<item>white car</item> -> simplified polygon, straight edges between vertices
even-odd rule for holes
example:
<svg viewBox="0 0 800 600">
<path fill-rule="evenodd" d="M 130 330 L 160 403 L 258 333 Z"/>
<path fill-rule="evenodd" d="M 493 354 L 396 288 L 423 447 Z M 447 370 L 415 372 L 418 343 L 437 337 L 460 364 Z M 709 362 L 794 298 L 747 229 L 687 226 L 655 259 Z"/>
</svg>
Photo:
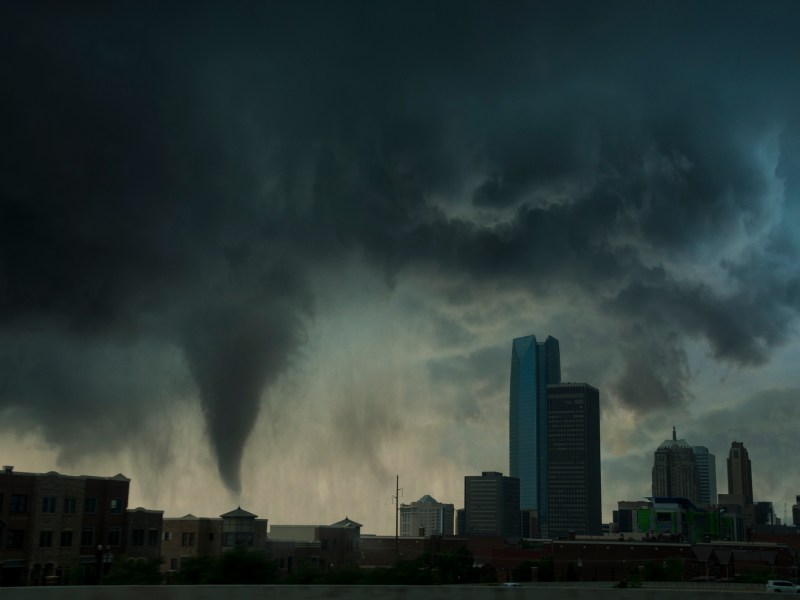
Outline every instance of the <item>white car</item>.
<svg viewBox="0 0 800 600">
<path fill-rule="evenodd" d="M 787 593 L 800 593 L 800 586 L 797 586 L 791 582 L 786 580 L 769 580 L 766 585 L 766 591 L 770 592 Z"/>
</svg>

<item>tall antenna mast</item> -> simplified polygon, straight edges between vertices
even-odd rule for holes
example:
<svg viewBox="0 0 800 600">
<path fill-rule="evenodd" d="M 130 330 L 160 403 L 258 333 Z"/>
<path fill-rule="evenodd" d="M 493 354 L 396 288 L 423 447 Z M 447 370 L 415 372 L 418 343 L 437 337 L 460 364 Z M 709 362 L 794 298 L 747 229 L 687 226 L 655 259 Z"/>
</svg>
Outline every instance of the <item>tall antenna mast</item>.
<svg viewBox="0 0 800 600">
<path fill-rule="evenodd" d="M 402 491 L 399 487 L 399 475 L 396 475 L 396 494 L 392 498 L 395 504 L 395 547 L 396 561 L 399 560 L 399 501 L 400 495 Z"/>
</svg>

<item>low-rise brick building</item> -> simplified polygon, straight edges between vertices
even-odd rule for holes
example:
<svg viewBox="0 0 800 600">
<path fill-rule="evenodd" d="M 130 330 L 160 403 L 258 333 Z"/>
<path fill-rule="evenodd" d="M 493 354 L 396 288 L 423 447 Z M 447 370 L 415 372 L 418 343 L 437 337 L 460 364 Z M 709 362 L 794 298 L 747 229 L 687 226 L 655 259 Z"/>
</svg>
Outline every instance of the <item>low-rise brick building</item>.
<svg viewBox="0 0 800 600">
<path fill-rule="evenodd" d="M 216 518 L 200 517 L 190 514 L 177 518 L 165 518 L 162 540 L 162 571 L 178 572 L 184 559 L 196 557 L 219 557 L 226 550 L 240 545 L 267 553 L 267 519 L 261 519 L 239 507 Z"/>
<path fill-rule="evenodd" d="M 138 538 L 140 528 L 147 529 L 141 551 L 136 556 L 155 558 L 160 555 L 160 511 L 127 511 L 130 480 L 121 474 L 110 477 L 64 475 L 53 471 L 46 473 L 19 472 L 6 465 L 0 472 L 0 586 L 57 584 L 65 583 L 70 579 L 85 583 L 95 583 L 109 570 L 112 560 L 129 554 L 129 539 L 135 529 Z M 134 522 L 147 523 L 135 527 Z"/>
</svg>

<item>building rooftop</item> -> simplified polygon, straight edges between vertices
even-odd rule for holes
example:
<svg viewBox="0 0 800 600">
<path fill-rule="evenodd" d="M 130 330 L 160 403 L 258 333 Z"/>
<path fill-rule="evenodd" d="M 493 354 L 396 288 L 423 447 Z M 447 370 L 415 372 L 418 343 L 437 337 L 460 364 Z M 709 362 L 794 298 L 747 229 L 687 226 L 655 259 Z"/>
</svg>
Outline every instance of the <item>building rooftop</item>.
<svg viewBox="0 0 800 600">
<path fill-rule="evenodd" d="M 255 518 L 258 516 L 245 510 L 240 507 L 236 507 L 238 508 L 225 514 L 219 515 L 223 518 Z"/>
<path fill-rule="evenodd" d="M 77 475 L 68 475 L 53 471 L 49 471 L 45 473 L 27 472 L 14 470 L 14 466 L 10 465 L 4 465 L 0 471 L 0 475 L 24 476 L 31 477 L 56 477 L 68 479 L 91 480 L 119 481 L 124 482 L 130 482 L 130 479 L 120 473 L 113 476 Z"/>
<path fill-rule="evenodd" d="M 351 520 L 346 515 L 345 519 L 330 525 L 330 527 L 351 528 L 360 528 L 364 525 Z"/>
</svg>

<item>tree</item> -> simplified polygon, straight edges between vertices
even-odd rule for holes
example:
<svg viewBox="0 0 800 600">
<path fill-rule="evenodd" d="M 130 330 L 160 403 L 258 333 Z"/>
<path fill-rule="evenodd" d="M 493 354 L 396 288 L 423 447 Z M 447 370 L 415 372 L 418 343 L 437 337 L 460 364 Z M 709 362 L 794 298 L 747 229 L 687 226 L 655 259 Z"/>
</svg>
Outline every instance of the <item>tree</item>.
<svg viewBox="0 0 800 600">
<path fill-rule="evenodd" d="M 219 560 L 220 584 L 264 584 L 277 582 L 279 576 L 279 570 L 277 564 L 260 552 L 249 550 L 243 546 L 239 546 L 230 551 L 225 552 Z"/>
<path fill-rule="evenodd" d="M 517 565 L 511 572 L 513 582 L 528 582 L 532 581 L 532 569 L 536 564 L 530 560 L 524 560 Z"/>
<path fill-rule="evenodd" d="M 139 560 L 120 559 L 114 562 L 111 567 L 110 572 L 102 578 L 101 583 L 104 585 L 158 585 L 162 583 L 162 576 L 160 571 L 161 559 Z"/>
<path fill-rule="evenodd" d="M 238 547 L 226 552 L 220 558 L 204 557 L 196 557 L 184 559 L 176 583 L 193 585 L 202 584 L 265 584 L 278 582 L 279 576 L 279 570 L 277 564 L 258 551 L 251 551 L 244 547 Z"/>
</svg>

